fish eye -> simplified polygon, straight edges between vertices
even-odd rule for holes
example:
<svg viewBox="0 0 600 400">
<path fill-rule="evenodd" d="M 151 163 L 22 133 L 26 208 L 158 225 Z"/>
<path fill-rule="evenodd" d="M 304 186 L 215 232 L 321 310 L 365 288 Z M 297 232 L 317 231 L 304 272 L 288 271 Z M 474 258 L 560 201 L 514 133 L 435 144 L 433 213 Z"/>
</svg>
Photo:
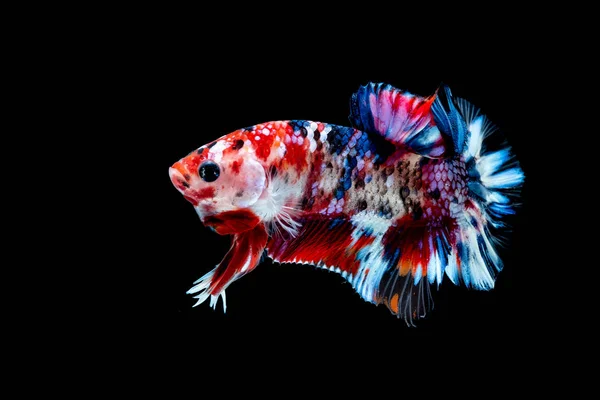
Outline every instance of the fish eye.
<svg viewBox="0 0 600 400">
<path fill-rule="evenodd" d="M 211 161 L 207 161 L 202 163 L 198 171 L 199 175 L 202 179 L 207 182 L 213 182 L 219 177 L 220 173 L 220 168 L 215 162 Z"/>
</svg>

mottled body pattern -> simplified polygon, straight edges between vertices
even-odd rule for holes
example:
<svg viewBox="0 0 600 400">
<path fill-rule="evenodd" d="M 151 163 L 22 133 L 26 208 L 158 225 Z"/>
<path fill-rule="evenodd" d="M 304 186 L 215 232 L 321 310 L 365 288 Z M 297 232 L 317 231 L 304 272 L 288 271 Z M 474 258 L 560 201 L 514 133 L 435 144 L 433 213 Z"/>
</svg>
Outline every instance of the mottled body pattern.
<svg viewBox="0 0 600 400">
<path fill-rule="evenodd" d="M 508 148 L 486 155 L 482 149 L 483 138 L 491 132 L 491 124 L 465 101 L 452 99 L 449 89 L 428 98 L 417 97 L 388 86 L 371 84 L 361 88 L 352 98 L 351 127 L 301 120 L 269 122 L 236 131 L 200 148 L 173 165 L 170 172 L 173 183 L 195 207 L 203 222 L 221 234 L 233 234 L 232 248 L 221 264 L 198 281 L 190 291 L 202 302 L 210 296 L 213 307 L 221 294 L 225 305 L 225 287 L 257 266 L 263 251 L 276 262 L 310 264 L 340 273 L 366 301 L 384 305 L 410 324 L 432 307 L 430 285 L 440 285 L 445 273 L 455 283 L 478 289 L 490 289 L 502 265 L 495 251 L 490 228 L 502 228 L 501 217 L 512 212 L 510 200 L 523 180 L 523 174 Z M 213 167 L 220 174 L 212 181 L 206 182 L 207 165 Z"/>
</svg>

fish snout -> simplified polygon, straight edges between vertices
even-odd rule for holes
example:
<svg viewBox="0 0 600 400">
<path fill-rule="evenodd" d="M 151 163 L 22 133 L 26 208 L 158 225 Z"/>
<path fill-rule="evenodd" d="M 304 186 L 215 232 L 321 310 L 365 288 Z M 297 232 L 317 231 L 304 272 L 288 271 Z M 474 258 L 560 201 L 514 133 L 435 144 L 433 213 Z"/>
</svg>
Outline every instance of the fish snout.
<svg viewBox="0 0 600 400">
<path fill-rule="evenodd" d="M 182 171 L 183 167 L 178 162 L 169 168 L 169 176 L 172 183 L 180 192 L 184 193 L 186 189 L 190 186 L 188 181 L 190 176 L 184 171 L 186 170 Z"/>
</svg>

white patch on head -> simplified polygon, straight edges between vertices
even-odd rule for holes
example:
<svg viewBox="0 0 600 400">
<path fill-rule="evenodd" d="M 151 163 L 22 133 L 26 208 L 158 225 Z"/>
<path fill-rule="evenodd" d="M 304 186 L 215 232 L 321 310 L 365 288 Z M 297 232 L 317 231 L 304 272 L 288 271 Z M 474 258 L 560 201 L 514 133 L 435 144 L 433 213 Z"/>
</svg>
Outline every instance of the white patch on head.
<svg viewBox="0 0 600 400">
<path fill-rule="evenodd" d="M 270 133 L 269 129 L 265 128 L 262 130 L 262 134 L 266 136 L 268 136 Z"/>
<path fill-rule="evenodd" d="M 245 190 L 241 198 L 233 195 L 235 187 L 239 181 L 230 181 L 228 185 L 225 181 L 224 184 L 229 188 L 225 190 L 230 190 L 228 198 L 232 199 L 232 203 L 237 207 L 245 208 L 257 202 L 264 190 L 266 183 L 266 175 L 262 165 L 252 157 L 247 157 L 241 168 L 243 169 L 238 176 L 244 180 L 240 183 Z"/>
<path fill-rule="evenodd" d="M 213 161 L 217 163 L 221 161 L 224 149 L 227 148 L 228 144 L 226 140 L 220 140 L 210 149 L 209 154 L 213 154 Z"/>
</svg>

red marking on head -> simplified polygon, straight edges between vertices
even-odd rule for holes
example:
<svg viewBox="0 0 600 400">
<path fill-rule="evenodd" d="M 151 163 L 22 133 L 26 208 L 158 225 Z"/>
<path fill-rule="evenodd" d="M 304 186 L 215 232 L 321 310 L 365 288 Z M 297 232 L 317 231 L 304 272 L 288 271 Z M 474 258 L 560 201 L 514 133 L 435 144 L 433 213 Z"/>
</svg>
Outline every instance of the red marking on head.
<svg viewBox="0 0 600 400">
<path fill-rule="evenodd" d="M 183 176 L 189 172 L 184 168 L 184 167 L 181 162 L 179 162 L 179 161 L 175 163 L 170 167 L 176 170 Z"/>
<path fill-rule="evenodd" d="M 243 164 L 243 158 L 238 159 L 240 160 L 236 160 L 231 163 L 230 166 L 232 173 L 237 174 L 239 174 L 240 170 L 240 168 Z"/>
<path fill-rule="evenodd" d="M 192 189 L 186 188 L 183 195 L 186 200 L 187 200 L 195 206 L 197 206 L 201 200 L 214 197 L 215 191 L 213 187 L 207 187 L 199 191 L 196 191 Z"/>
<path fill-rule="evenodd" d="M 200 200 L 214 197 L 215 193 L 215 191 L 214 187 L 210 186 L 200 190 L 197 195 L 198 199 Z"/>
<path fill-rule="evenodd" d="M 200 164 L 206 158 L 202 155 L 199 155 L 195 152 L 187 156 L 181 160 L 182 163 L 189 172 L 196 173 Z"/>
<path fill-rule="evenodd" d="M 203 221 L 204 224 L 213 228 L 218 233 L 222 235 L 240 233 L 253 228 L 260 223 L 259 217 L 251 211 L 246 209 L 229 211 L 210 216 L 205 217 Z"/>
</svg>

